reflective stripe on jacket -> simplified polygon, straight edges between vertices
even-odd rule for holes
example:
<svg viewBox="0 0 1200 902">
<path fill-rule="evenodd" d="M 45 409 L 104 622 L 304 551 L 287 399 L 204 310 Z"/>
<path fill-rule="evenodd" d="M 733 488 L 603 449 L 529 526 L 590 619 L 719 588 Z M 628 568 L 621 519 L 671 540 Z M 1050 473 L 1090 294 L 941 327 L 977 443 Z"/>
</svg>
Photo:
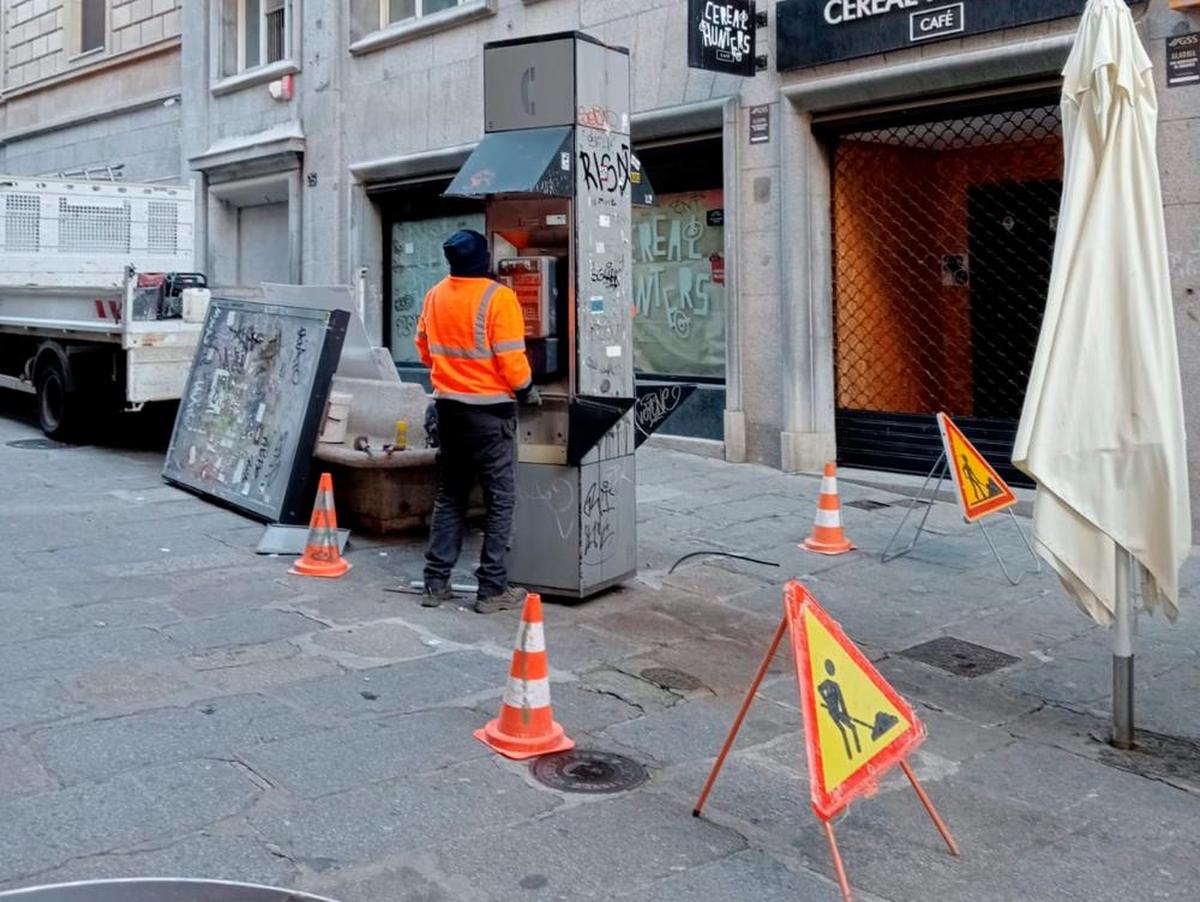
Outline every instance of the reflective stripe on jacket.
<svg viewBox="0 0 1200 902">
<path fill-rule="evenodd" d="M 430 367 L 435 397 L 473 404 L 494 404 L 509 401 L 531 384 L 531 369 L 525 352 L 524 323 L 517 297 L 511 289 L 487 278 L 472 278 L 449 276 L 426 294 L 415 342 L 423 363 Z"/>
</svg>

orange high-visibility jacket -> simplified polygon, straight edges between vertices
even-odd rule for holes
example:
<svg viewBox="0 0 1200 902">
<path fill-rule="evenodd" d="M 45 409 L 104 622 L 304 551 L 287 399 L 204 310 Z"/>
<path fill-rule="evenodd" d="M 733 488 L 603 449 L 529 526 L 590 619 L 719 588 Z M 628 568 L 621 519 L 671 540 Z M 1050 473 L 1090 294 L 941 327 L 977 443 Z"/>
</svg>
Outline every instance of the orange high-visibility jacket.
<svg viewBox="0 0 1200 902">
<path fill-rule="evenodd" d="M 430 366 L 435 397 L 479 405 L 501 403 L 511 400 L 531 384 L 531 368 L 525 352 L 523 316 L 516 295 L 511 289 L 487 278 L 448 276 L 427 293 L 415 340 L 423 364 Z"/>
</svg>

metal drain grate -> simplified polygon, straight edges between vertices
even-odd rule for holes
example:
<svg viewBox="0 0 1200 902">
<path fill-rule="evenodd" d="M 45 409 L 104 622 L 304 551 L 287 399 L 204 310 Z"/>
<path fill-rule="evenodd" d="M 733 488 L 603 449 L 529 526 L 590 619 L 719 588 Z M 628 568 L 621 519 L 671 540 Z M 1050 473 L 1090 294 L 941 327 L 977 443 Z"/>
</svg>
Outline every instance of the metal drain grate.
<svg viewBox="0 0 1200 902">
<path fill-rule="evenodd" d="M 597 794 L 608 794 L 629 790 L 641 785 L 647 778 L 647 772 L 642 765 L 627 757 L 602 751 L 574 750 L 536 759 L 532 766 L 532 774 L 536 780 L 549 788 L 565 792 Z"/>
<path fill-rule="evenodd" d="M 844 506 L 855 508 L 867 511 L 874 511 L 890 507 L 891 504 L 868 499 L 846 502 Z"/>
<path fill-rule="evenodd" d="M 642 679 L 656 684 L 664 689 L 688 692 L 704 688 L 703 683 L 695 677 L 682 671 L 669 668 L 661 668 L 657 667 L 644 669 L 639 673 Z"/>
<path fill-rule="evenodd" d="M 945 636 L 911 647 L 900 652 L 901 656 L 937 667 L 956 676 L 973 677 L 989 674 L 1018 662 L 1019 658 L 993 649 L 953 637 Z"/>
<path fill-rule="evenodd" d="M 77 448 L 82 446 L 61 442 L 53 439 L 45 438 L 35 438 L 33 439 L 15 440 L 7 443 L 8 447 L 25 450 L 53 450 Z"/>
</svg>

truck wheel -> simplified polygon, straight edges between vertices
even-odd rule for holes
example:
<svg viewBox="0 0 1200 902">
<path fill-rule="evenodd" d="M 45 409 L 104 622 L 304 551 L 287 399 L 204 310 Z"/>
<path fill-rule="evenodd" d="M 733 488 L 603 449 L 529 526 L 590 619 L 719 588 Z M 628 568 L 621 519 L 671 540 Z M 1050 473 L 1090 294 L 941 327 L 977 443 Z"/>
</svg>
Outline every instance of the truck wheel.
<svg viewBox="0 0 1200 902">
<path fill-rule="evenodd" d="M 67 378 L 59 360 L 51 360 L 38 372 L 36 388 L 39 424 L 46 436 L 56 439 L 66 439 L 76 433 L 80 425 L 81 414 L 77 398 L 67 390 Z"/>
</svg>

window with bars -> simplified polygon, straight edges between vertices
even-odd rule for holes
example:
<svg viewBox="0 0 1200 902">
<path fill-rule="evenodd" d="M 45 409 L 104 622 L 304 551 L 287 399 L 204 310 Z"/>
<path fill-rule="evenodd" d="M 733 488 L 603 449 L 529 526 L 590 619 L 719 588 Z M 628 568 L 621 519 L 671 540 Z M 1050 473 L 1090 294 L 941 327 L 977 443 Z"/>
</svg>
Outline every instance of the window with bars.
<svg viewBox="0 0 1200 902">
<path fill-rule="evenodd" d="M 285 60 L 290 57 L 290 3 L 286 0 L 230 0 L 235 6 L 237 71 L 245 71 Z"/>
</svg>

